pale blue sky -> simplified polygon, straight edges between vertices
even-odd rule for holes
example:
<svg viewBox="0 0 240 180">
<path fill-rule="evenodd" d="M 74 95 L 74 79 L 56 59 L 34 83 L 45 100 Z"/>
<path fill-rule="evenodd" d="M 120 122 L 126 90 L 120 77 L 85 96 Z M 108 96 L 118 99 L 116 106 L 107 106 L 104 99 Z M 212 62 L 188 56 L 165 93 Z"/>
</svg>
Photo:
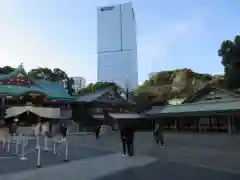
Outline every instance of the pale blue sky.
<svg viewBox="0 0 240 180">
<path fill-rule="evenodd" d="M 97 63 L 96 50 L 97 37 L 96 32 L 96 7 L 100 5 L 106 5 L 127 2 L 129 0 L 0 0 L 0 66 L 7 65 L 18 66 L 22 61 L 26 69 L 35 68 L 40 65 L 52 68 L 58 67 L 64 70 L 71 76 L 84 76 L 89 81 L 96 81 L 96 67 Z M 216 74 L 224 72 L 220 59 L 216 54 L 222 40 L 227 39 L 233 39 L 236 34 L 240 31 L 240 0 L 139 0 L 133 0 L 137 23 L 138 54 L 139 72 L 139 81 L 141 82 L 147 78 L 149 72 L 179 68 L 189 68 L 199 72 Z"/>
</svg>

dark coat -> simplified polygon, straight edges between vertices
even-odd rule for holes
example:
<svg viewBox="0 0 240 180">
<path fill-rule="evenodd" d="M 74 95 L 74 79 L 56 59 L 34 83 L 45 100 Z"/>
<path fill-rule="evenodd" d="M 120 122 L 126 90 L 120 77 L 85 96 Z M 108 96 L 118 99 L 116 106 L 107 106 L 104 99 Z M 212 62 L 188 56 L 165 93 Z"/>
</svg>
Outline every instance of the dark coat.
<svg viewBox="0 0 240 180">
<path fill-rule="evenodd" d="M 160 126 L 159 128 L 155 130 L 155 136 L 156 140 L 160 140 L 163 139 L 163 130 Z"/>
<path fill-rule="evenodd" d="M 134 139 L 134 129 L 130 127 L 125 127 L 127 128 L 123 128 L 120 133 L 121 137 L 121 139 L 132 140 Z"/>
</svg>

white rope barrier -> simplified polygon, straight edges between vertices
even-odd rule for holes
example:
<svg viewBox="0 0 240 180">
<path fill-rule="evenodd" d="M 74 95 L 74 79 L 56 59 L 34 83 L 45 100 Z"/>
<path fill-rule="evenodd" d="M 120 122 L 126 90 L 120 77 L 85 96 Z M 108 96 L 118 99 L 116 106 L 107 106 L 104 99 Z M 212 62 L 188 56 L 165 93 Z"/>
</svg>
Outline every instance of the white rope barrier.
<svg viewBox="0 0 240 180">
<path fill-rule="evenodd" d="M 10 153 L 13 148 L 14 150 L 14 155 L 7 157 L 0 157 L 0 159 L 3 158 L 12 158 L 18 156 L 19 156 L 20 160 L 24 161 L 28 160 L 27 156 L 26 155 L 30 153 L 35 152 L 36 152 L 37 149 L 37 158 L 36 167 L 39 168 L 41 167 L 41 160 L 42 156 L 41 154 L 41 150 L 48 151 L 52 151 L 53 155 L 60 155 L 60 154 L 59 150 L 63 148 L 63 157 L 64 155 L 63 159 L 64 163 L 69 161 L 68 153 L 68 140 L 66 137 L 62 139 L 49 138 L 45 135 L 44 138 L 43 146 L 41 146 L 41 139 L 39 135 L 34 137 L 25 136 L 21 135 L 13 135 L 12 137 L 7 140 L 7 142 L 3 140 L 1 141 L 3 149 L 6 146 L 3 144 L 7 143 L 7 147 L 6 151 Z M 33 149 L 26 151 L 26 149 L 28 146 L 28 140 L 36 140 L 36 145 Z M 48 142 L 51 142 L 53 148 L 49 148 L 49 146 Z M 10 146 L 15 145 L 15 148 L 14 148 Z"/>
</svg>

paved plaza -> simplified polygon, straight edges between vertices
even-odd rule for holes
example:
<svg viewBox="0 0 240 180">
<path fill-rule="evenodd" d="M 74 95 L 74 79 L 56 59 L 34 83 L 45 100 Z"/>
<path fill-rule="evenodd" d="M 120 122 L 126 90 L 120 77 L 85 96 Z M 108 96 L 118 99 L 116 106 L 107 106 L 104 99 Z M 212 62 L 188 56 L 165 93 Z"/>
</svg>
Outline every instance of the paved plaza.
<svg viewBox="0 0 240 180">
<path fill-rule="evenodd" d="M 144 180 L 148 178 L 155 179 L 171 180 L 176 178 L 182 180 L 202 179 L 225 180 L 236 180 L 240 179 L 240 156 L 238 152 L 240 151 L 239 136 L 229 136 L 225 134 L 221 135 L 211 134 L 182 134 L 166 133 L 165 138 L 166 143 L 164 148 L 161 148 L 154 143 L 151 133 L 146 132 L 136 133 L 135 142 L 135 150 L 136 156 L 132 157 L 122 157 L 119 134 L 114 132 L 102 136 L 97 142 L 92 135 L 83 136 L 77 135 L 69 136 L 69 163 L 63 163 L 64 157 L 64 148 L 59 149 L 60 155 L 54 157 L 52 152 L 42 152 L 41 160 L 43 168 L 36 169 L 37 153 L 35 152 L 29 153 L 27 160 L 23 161 L 19 160 L 19 157 L 9 158 L 0 158 L 0 180 L 5 179 L 18 180 L 22 179 L 27 180 L 49 179 L 56 180 L 75 180 L 79 179 L 84 180 L 118 180 L 122 179 L 131 180 L 133 179 Z M 34 149 L 35 142 L 31 141 L 28 148 L 29 150 Z M 7 155 L 6 151 L 1 148 L 1 156 Z"/>
</svg>

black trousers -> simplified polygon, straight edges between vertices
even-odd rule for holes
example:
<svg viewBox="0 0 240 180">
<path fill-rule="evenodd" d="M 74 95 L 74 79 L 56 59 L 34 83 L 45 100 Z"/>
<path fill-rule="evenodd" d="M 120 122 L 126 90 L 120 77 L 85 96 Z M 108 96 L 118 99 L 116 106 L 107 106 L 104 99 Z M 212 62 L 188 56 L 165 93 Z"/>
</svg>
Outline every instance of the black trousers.
<svg viewBox="0 0 240 180">
<path fill-rule="evenodd" d="M 98 139 L 100 138 L 100 132 L 95 132 L 95 136 L 97 140 Z"/>
<path fill-rule="evenodd" d="M 159 142 L 162 147 L 164 144 L 163 138 L 158 138 L 160 139 L 156 139 L 156 143 L 159 144 Z"/>
<path fill-rule="evenodd" d="M 126 149 L 129 156 L 133 156 L 134 149 L 133 144 L 133 140 L 131 139 L 122 139 L 123 154 L 126 154 Z"/>
</svg>

